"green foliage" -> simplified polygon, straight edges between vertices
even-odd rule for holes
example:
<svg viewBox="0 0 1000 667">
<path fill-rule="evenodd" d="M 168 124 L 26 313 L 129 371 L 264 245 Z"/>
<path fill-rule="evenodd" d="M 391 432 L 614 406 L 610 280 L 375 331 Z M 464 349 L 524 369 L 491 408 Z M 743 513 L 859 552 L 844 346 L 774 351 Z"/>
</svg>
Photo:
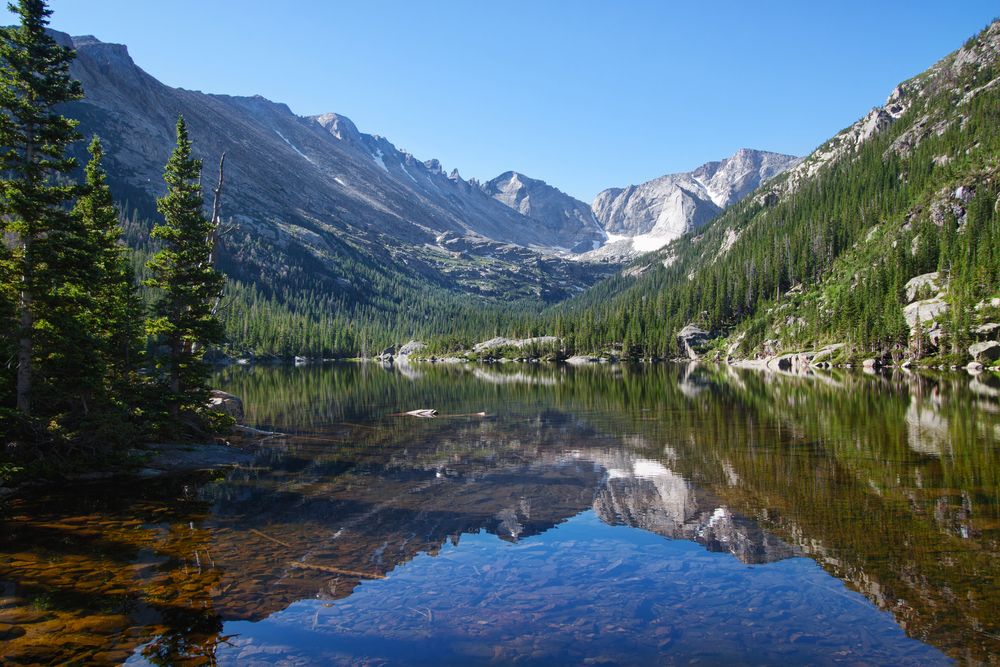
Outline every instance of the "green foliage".
<svg viewBox="0 0 1000 667">
<path fill-rule="evenodd" d="M 201 161 L 192 157 L 191 145 L 184 120 L 180 118 L 177 124 L 177 145 L 166 166 L 164 177 L 168 187 L 167 194 L 156 202 L 165 222 L 152 228 L 152 237 L 162 243 L 161 249 L 149 260 L 147 286 L 158 289 L 159 295 L 154 304 L 152 317 L 147 324 L 147 331 L 159 345 L 154 356 L 156 367 L 164 376 L 170 394 L 165 398 L 174 418 L 183 411 L 198 412 L 206 402 L 208 368 L 204 362 L 205 345 L 222 342 L 223 330 L 213 311 L 213 306 L 223 286 L 223 278 L 212 265 L 215 226 L 203 214 L 203 199 L 201 187 Z"/>
<path fill-rule="evenodd" d="M 82 457 L 96 460 L 119 446 L 149 436 L 150 417 L 158 414 L 158 386 L 141 375 L 144 305 L 136 288 L 132 254 L 121 242 L 123 231 L 102 164 L 103 152 L 98 138 L 93 139 L 82 185 L 71 178 L 76 162 L 67 152 L 77 137 L 75 122 L 60 115 L 60 106 L 82 96 L 81 86 L 68 75 L 73 52 L 57 44 L 44 30 L 50 13 L 43 1 L 23 0 L 14 9 L 22 21 L 19 27 L 0 30 L 0 212 L 5 240 L 0 246 L 0 348 L 5 361 L 0 379 L 0 429 L 5 437 L 2 466 L 7 470 L 26 469 L 57 472 L 77 466 Z M 170 327 L 179 327 L 190 358 L 199 361 L 203 353 L 190 347 L 219 340 L 219 326 L 196 309 L 169 310 L 170 296 L 178 292 L 191 298 L 218 293 L 222 279 L 210 268 L 192 267 L 199 250 L 190 248 L 192 238 L 205 239 L 207 222 L 200 216 L 200 191 L 189 188 L 198 171 L 182 154 L 168 168 L 168 182 L 174 189 L 162 202 L 169 221 L 158 234 L 168 252 L 155 267 L 154 283 L 161 289 L 161 314 L 171 315 Z M 204 384 L 203 372 L 199 383 L 183 376 L 191 401 Z M 226 421 L 207 415 L 209 427 L 226 427 Z"/>
<path fill-rule="evenodd" d="M 23 0 L 10 8 L 19 16 L 21 25 L 0 30 L 0 216 L 8 242 L 2 253 L 3 304 L 5 353 L 16 358 L 17 378 L 5 378 L 5 395 L 14 394 L 17 407 L 23 414 L 30 414 L 38 380 L 56 382 L 50 375 L 59 362 L 58 357 L 48 365 L 35 348 L 36 342 L 63 318 L 62 299 L 75 299 L 80 286 L 73 284 L 72 270 L 63 271 L 60 255 L 64 238 L 73 237 L 78 231 L 65 205 L 76 193 L 73 185 L 60 178 L 72 170 L 76 163 L 65 155 L 68 145 L 77 139 L 76 123 L 60 114 L 59 106 L 82 97 L 82 87 L 68 75 L 73 52 L 57 44 L 45 31 L 50 12 L 41 0 Z"/>
<path fill-rule="evenodd" d="M 561 330 L 579 351 L 596 351 L 623 342 L 628 356 L 677 357 L 676 332 L 690 322 L 740 340 L 740 354 L 817 346 L 830 342 L 847 342 L 856 354 L 904 354 L 910 340 L 902 312 L 905 301 L 903 286 L 911 277 L 940 269 L 948 286 L 946 295 L 951 307 L 946 329 L 950 349 L 956 353 L 967 347 L 976 302 L 996 294 L 1000 279 L 1000 230 L 996 214 L 1000 150 L 1000 92 L 986 87 L 963 99 L 966 92 L 996 79 L 1000 71 L 981 35 L 971 47 L 985 54 L 981 66 L 954 73 L 951 56 L 942 67 L 909 84 L 909 110 L 890 127 L 792 186 L 786 174 L 768 187 L 780 196 L 753 196 L 731 208 L 695 236 L 684 237 L 635 263 L 642 275 L 617 274 L 576 298 L 543 313 L 537 326 L 547 331 Z M 964 207 L 962 226 L 948 208 L 954 200 L 952 193 L 961 187 L 976 194 Z M 938 122 L 939 132 L 922 130 Z"/>
</svg>

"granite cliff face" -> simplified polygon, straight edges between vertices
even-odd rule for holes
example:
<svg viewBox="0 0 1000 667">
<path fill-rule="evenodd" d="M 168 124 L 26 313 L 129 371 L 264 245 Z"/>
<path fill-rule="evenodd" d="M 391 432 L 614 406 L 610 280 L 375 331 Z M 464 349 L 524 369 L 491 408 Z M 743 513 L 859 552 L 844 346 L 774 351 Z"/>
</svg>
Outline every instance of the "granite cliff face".
<svg viewBox="0 0 1000 667">
<path fill-rule="evenodd" d="M 735 155 L 721 161 L 709 162 L 688 173 L 669 174 L 641 184 L 605 190 L 598 194 L 592 205 L 594 215 L 610 237 L 609 243 L 590 254 L 593 259 L 626 258 L 659 249 L 671 241 L 706 224 L 766 181 L 797 164 L 800 158 L 787 155 L 741 148 Z"/>
</svg>

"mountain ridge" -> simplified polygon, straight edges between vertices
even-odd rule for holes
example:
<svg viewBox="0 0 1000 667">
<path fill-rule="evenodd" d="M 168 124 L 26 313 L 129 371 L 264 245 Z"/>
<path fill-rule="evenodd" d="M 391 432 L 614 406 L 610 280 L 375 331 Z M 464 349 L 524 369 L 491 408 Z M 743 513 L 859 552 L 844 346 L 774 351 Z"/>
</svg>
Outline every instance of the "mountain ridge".
<svg viewBox="0 0 1000 667">
<path fill-rule="evenodd" d="M 264 285 L 344 293 L 344 302 L 367 304 L 400 297 L 393 293 L 371 294 L 371 281 L 410 282 L 421 294 L 423 283 L 450 292 L 507 302 L 521 298 L 562 299 L 592 283 L 604 270 L 559 259 L 560 230 L 543 226 L 496 201 L 454 172 L 446 175 L 437 160 L 419 161 L 381 136 L 364 134 L 347 118 L 337 114 L 298 117 L 285 104 L 257 96 L 236 96 L 204 93 L 166 86 L 137 66 L 124 45 L 108 44 L 88 35 L 77 38 L 52 31 L 58 42 L 75 47 L 77 54 L 71 72 L 84 86 L 86 98 L 69 106 L 70 115 L 80 120 L 83 134 L 97 134 L 105 140 L 109 177 L 117 198 L 139 209 L 145 218 L 156 219 L 153 199 L 163 193 L 161 173 L 173 143 L 173 126 L 178 115 L 185 115 L 198 155 L 206 160 L 206 172 L 224 151 L 228 154 L 223 214 L 234 222 L 234 232 L 223 241 L 221 267 L 234 278 Z M 365 265 L 370 275 L 363 281 L 350 266 Z"/>
<path fill-rule="evenodd" d="M 584 256 L 590 258 L 631 258 L 641 253 L 657 250 L 676 238 L 702 227 L 763 183 L 797 164 L 801 158 L 762 150 L 742 148 L 730 157 L 705 163 L 691 171 L 663 175 L 640 184 L 604 190 L 595 197 L 592 206 L 595 216 L 612 239 L 609 244 Z"/>
<path fill-rule="evenodd" d="M 885 102 L 822 144 L 794 168 L 768 182 L 693 235 L 683 236 L 552 311 L 549 315 L 582 351 L 619 346 L 627 356 L 678 357 L 690 344 L 678 339 L 685 330 L 697 332 L 701 351 L 719 360 L 766 359 L 769 368 L 809 367 L 810 363 L 867 363 L 867 367 L 915 362 L 954 367 L 968 363 L 974 372 L 996 361 L 982 351 L 1000 349 L 993 333 L 1000 321 L 1000 140 L 1000 21 L 996 21 L 924 72 L 896 86 Z"/>
</svg>

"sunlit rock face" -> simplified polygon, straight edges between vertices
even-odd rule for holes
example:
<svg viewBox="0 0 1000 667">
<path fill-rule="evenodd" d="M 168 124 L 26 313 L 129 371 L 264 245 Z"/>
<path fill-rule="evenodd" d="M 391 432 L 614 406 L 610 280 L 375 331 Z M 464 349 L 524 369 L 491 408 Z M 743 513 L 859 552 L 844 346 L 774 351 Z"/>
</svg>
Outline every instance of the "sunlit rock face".
<svg viewBox="0 0 1000 667">
<path fill-rule="evenodd" d="M 799 157 L 748 149 L 741 149 L 731 157 L 702 165 L 692 172 L 666 175 L 641 184 L 605 190 L 598 194 L 592 204 L 594 214 L 610 237 L 607 244 L 587 255 L 593 259 L 633 256 L 658 249 L 682 235 L 704 225 L 768 180 L 797 164 Z"/>
</svg>

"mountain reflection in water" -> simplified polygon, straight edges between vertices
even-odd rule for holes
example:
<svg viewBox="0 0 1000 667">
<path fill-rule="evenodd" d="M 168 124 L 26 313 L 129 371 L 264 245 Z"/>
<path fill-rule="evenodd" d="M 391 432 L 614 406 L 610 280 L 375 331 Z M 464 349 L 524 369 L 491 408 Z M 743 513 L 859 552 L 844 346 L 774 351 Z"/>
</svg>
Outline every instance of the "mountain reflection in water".
<svg viewBox="0 0 1000 667">
<path fill-rule="evenodd" d="M 300 368 L 231 368 L 219 373 L 218 385 L 245 398 L 249 423 L 290 434 L 263 444 L 253 465 L 194 477 L 62 489 L 14 497 L 3 509 L 0 560 L 0 647 L 11 662 L 247 663 L 315 664 L 360 661 L 420 664 L 487 662 L 645 664 L 683 662 L 929 664 L 955 660 L 993 662 L 1000 653 L 1000 460 L 1000 385 L 992 377 L 773 376 L 709 366 L 641 368 L 413 367 L 401 369 L 338 365 Z M 397 416 L 418 407 L 438 409 L 435 420 Z"/>
</svg>

